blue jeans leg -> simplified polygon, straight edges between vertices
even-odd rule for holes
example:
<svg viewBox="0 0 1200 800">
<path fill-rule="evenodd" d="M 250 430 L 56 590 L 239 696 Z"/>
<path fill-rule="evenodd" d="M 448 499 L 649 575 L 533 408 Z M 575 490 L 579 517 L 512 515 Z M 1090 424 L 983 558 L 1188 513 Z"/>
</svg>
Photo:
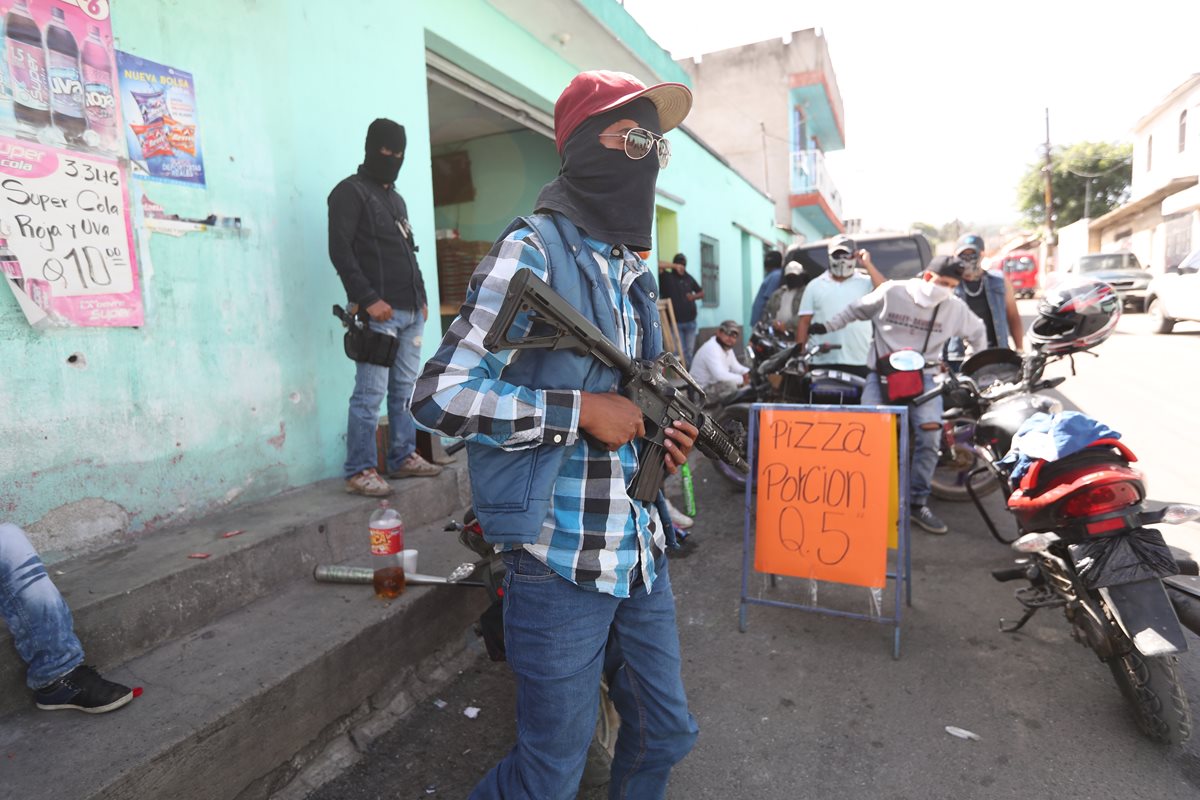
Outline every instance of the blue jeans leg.
<svg viewBox="0 0 1200 800">
<path fill-rule="evenodd" d="M 616 747 L 609 790 L 610 800 L 652 800 L 665 797 L 670 770 L 690 752 L 698 735 L 698 725 L 688 710 L 680 669 L 681 663 L 674 604 L 667 564 L 664 560 L 651 593 L 647 594 L 642 586 L 618 606 L 613 627 L 615 639 L 625 662 L 617 671 L 610 686 L 610 695 L 622 720 Z"/>
<path fill-rule="evenodd" d="M 695 320 L 688 322 L 681 322 L 677 324 L 681 342 L 682 356 L 689 367 L 694 354 L 698 328 L 697 323 Z"/>
<path fill-rule="evenodd" d="M 941 395 L 928 402 L 910 408 L 910 424 L 914 432 L 914 442 L 910 474 L 910 497 L 913 505 L 922 505 L 926 503 L 931 492 L 931 482 L 937 463 L 941 434 L 942 415 L 944 406 Z M 927 373 L 924 378 L 924 392 L 932 389 L 935 383 L 933 377 Z M 928 423 L 939 426 L 933 430 L 922 430 L 921 425 Z"/>
<path fill-rule="evenodd" d="M 530 554 L 520 551 L 504 555 L 509 570 L 504 601 L 504 624 L 509 663 L 517 679 L 517 743 L 507 756 L 485 776 L 470 797 L 479 800 L 571 800 L 576 797 L 597 715 L 600 679 L 610 630 L 620 639 L 627 665 L 618 671 L 610 691 L 623 717 L 613 767 L 612 797 L 658 798 L 663 796 L 670 767 L 687 753 L 695 737 L 695 723 L 687 712 L 679 671 L 679 653 L 673 601 L 664 567 L 653 592 L 624 600 L 577 587 L 556 574 Z"/>
<path fill-rule="evenodd" d="M 921 405 L 910 406 L 909 423 L 913 433 L 913 445 L 910 457 L 910 502 L 915 505 L 925 505 L 931 492 L 931 481 L 937 462 L 941 430 L 924 431 L 919 428 L 922 423 L 942 423 L 943 399 L 939 396 Z M 877 373 L 873 372 L 868 376 L 862 397 L 862 405 L 879 405 L 884 404 L 880 382 Z M 930 390 L 934 384 L 934 377 L 926 372 L 924 379 L 924 391 Z"/>
<path fill-rule="evenodd" d="M 397 323 L 396 331 L 400 344 L 394 364 L 389 371 L 387 401 L 390 437 L 387 464 L 389 472 L 396 470 L 416 450 L 416 431 L 410 408 L 411 398 L 419 369 L 424 321 L 421 312 L 417 311 L 396 311 L 394 319 Z"/>
<path fill-rule="evenodd" d="M 39 556 L 21 529 L 13 524 L 0 524 L 0 610 L 11 632 L 18 654 L 28 664 L 27 685 L 32 689 L 38 689 L 65 675 L 83 662 L 83 649 L 73 630 L 73 621 L 69 608 L 49 577 Z"/>
</svg>

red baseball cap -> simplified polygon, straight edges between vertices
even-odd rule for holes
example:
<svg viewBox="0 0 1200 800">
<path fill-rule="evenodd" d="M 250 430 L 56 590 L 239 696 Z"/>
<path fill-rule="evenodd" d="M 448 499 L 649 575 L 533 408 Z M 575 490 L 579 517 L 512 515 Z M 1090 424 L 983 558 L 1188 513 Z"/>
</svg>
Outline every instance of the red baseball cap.
<svg viewBox="0 0 1200 800">
<path fill-rule="evenodd" d="M 587 119 L 642 97 L 652 100 L 659 113 L 661 130 L 663 134 L 679 125 L 689 112 L 692 104 L 692 95 L 687 86 L 679 83 L 661 83 L 649 88 L 635 77 L 626 73 L 602 70 L 581 72 L 570 82 L 555 104 L 555 135 L 557 151 L 561 154 L 566 141 L 579 125 Z"/>
</svg>

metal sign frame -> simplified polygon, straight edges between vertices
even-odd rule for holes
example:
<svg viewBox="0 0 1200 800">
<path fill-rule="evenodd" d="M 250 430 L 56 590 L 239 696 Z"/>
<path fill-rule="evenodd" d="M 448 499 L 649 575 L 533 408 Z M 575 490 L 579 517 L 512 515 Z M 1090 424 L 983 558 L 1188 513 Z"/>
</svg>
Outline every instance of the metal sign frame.
<svg viewBox="0 0 1200 800">
<path fill-rule="evenodd" d="M 747 454 L 751 472 L 746 481 L 741 594 L 739 610 L 739 630 L 744 633 L 748 628 L 747 605 L 761 605 L 797 609 L 822 614 L 894 625 L 893 658 L 900 658 L 902 610 L 904 604 L 911 606 L 912 577 L 909 518 L 909 433 L 909 407 L 903 406 L 819 405 L 768 403 L 756 403 L 751 406 L 747 445 Z M 759 413 L 764 410 L 875 413 L 891 416 L 899 420 L 898 465 L 898 523 L 896 571 L 885 573 L 886 579 L 895 582 L 894 613 L 890 616 L 876 616 L 811 605 L 759 598 L 749 596 L 749 577 L 751 570 L 751 535 L 754 524 L 755 495 L 757 479 Z M 773 587 L 776 576 L 771 574 Z"/>
</svg>

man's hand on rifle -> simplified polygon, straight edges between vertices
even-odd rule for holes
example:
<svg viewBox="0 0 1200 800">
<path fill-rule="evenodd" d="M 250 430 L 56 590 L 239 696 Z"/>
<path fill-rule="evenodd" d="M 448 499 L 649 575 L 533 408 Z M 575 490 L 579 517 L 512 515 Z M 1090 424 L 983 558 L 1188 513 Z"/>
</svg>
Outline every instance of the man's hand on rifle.
<svg viewBox="0 0 1200 800">
<path fill-rule="evenodd" d="M 645 435 L 643 416 L 641 409 L 626 397 L 615 393 L 597 393 L 581 392 L 579 428 L 608 449 L 614 451 L 637 438 Z"/>
<path fill-rule="evenodd" d="M 699 433 L 698 429 L 693 425 L 687 422 L 680 420 L 675 422 L 665 430 L 666 468 L 669 473 L 675 474 L 680 466 L 685 463 Z"/>
</svg>

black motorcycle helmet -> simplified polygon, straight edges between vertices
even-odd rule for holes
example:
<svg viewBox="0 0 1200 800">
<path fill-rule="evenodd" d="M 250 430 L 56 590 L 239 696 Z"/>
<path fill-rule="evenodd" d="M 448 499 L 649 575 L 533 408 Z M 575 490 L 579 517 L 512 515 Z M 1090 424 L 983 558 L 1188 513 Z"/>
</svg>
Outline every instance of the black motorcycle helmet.
<svg viewBox="0 0 1200 800">
<path fill-rule="evenodd" d="M 1087 350 L 1106 340 L 1115 329 L 1121 315 L 1121 301 L 1112 287 L 1103 281 L 1091 279 L 1075 279 L 1060 283 L 1045 291 L 1037 307 L 1038 316 L 1031 327 L 1029 337 L 1034 348 L 1048 355 L 1061 355 Z"/>
</svg>

